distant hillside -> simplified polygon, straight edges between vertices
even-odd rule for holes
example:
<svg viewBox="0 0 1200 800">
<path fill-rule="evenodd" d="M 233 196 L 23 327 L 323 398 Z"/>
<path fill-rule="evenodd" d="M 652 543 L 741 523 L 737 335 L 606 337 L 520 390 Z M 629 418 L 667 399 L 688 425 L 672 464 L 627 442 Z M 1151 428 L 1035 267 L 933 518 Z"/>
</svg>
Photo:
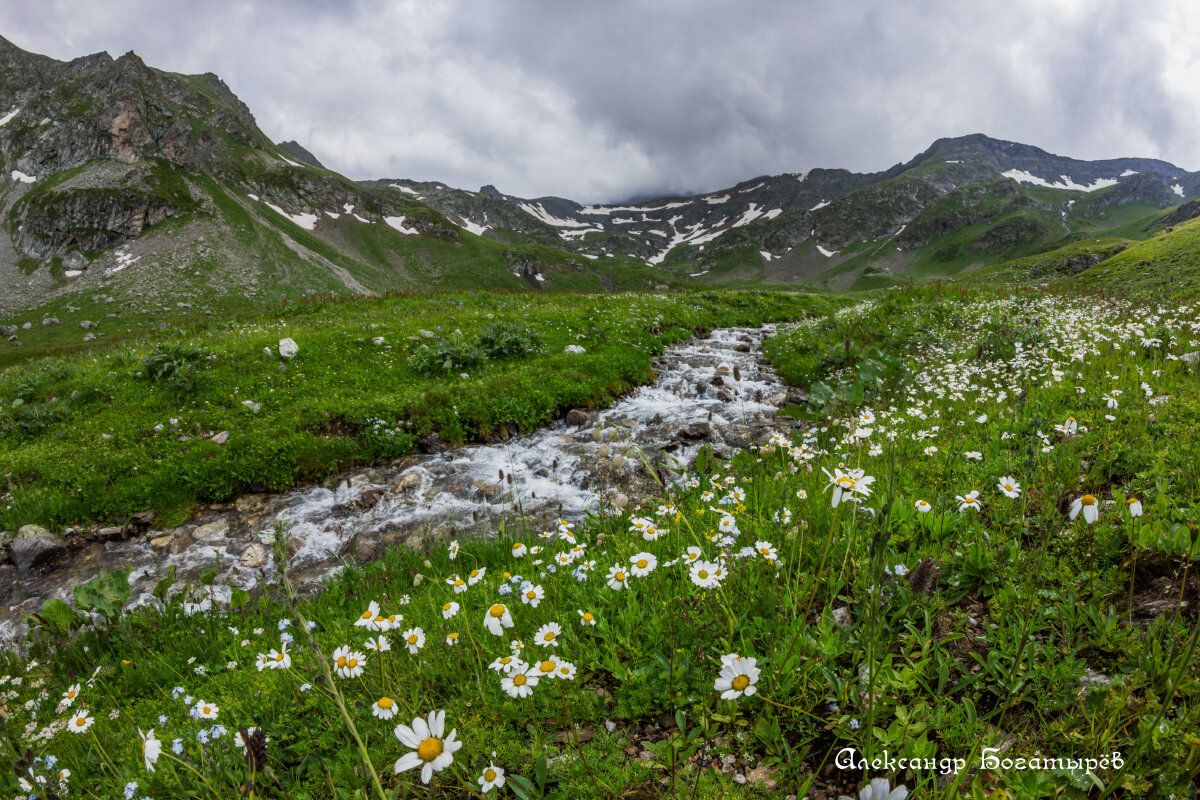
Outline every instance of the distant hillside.
<svg viewBox="0 0 1200 800">
<path fill-rule="evenodd" d="M 22 354 L 131 335 L 184 317 L 330 293 L 360 295 L 410 289 L 613 290 L 693 285 L 797 285 L 829 289 L 874 287 L 934 276 L 966 275 L 1090 239 L 1140 240 L 1191 217 L 1200 194 L 1200 176 L 1163 161 L 1135 158 L 1085 162 L 979 134 L 939 140 L 909 161 L 869 175 L 827 168 L 754 178 L 715 193 L 594 207 L 558 197 L 518 198 L 486 185 L 476 192 L 400 178 L 355 182 L 327 168 L 295 140 L 276 144 L 259 129 L 249 108 L 215 75 L 178 75 L 154 69 L 131 52 L 115 59 L 104 52 L 63 62 L 22 50 L 0 38 L 0 323 L 7 327 L 0 363 Z"/>
</svg>

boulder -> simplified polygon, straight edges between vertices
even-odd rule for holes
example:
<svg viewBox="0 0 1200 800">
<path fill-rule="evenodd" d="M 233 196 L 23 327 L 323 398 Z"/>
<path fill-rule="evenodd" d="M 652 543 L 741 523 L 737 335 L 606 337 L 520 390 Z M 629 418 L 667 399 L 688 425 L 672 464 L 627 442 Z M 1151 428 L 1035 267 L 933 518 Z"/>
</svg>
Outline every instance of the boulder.
<svg viewBox="0 0 1200 800">
<path fill-rule="evenodd" d="M 210 440 L 219 445 L 223 445 L 229 440 L 230 433 L 227 429 L 213 435 Z"/>
<path fill-rule="evenodd" d="M 570 409 L 565 418 L 566 425 L 578 427 L 589 423 L 589 418 L 588 413 L 580 409 Z"/>
<path fill-rule="evenodd" d="M 284 338 L 279 341 L 278 346 L 278 350 L 280 357 L 289 360 L 293 358 L 297 355 L 299 349 L 297 344 L 292 338 Z"/>
<path fill-rule="evenodd" d="M 447 449 L 447 446 L 442 440 L 438 432 L 434 432 L 418 439 L 418 445 L 422 453 L 433 454 L 442 452 Z"/>
<path fill-rule="evenodd" d="M 97 323 L 89 320 L 84 320 L 80 322 L 80 327 L 84 329 L 90 329 L 95 328 L 99 325 Z"/>
<path fill-rule="evenodd" d="M 1180 360 L 1190 365 L 1194 366 L 1200 363 L 1200 350 L 1181 355 Z"/>
<path fill-rule="evenodd" d="M 199 526 L 192 533 L 193 539 L 198 542 L 212 543 L 226 540 L 229 530 L 228 522 L 222 519 Z"/>
<path fill-rule="evenodd" d="M 257 569 L 266 565 L 269 559 L 270 554 L 266 546 L 260 543 L 254 543 L 249 546 L 243 554 L 240 561 L 242 567 L 250 569 Z"/>
<path fill-rule="evenodd" d="M 24 572 L 52 565 L 57 560 L 67 555 L 67 543 L 63 537 L 37 525 L 25 525 L 20 528 L 10 546 L 10 558 L 20 572 Z"/>
<path fill-rule="evenodd" d="M 60 324 L 60 321 L 55 317 L 50 317 L 43 319 L 42 324 L 47 327 L 54 326 Z"/>
</svg>

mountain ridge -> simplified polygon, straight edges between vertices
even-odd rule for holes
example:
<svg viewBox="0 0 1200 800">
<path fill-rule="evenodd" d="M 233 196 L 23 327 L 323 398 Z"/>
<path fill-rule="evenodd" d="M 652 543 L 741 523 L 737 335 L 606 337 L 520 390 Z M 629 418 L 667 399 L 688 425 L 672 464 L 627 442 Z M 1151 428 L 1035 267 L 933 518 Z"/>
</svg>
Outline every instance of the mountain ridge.
<svg viewBox="0 0 1200 800">
<path fill-rule="evenodd" d="M 394 178 L 354 181 L 328 168 L 294 139 L 277 143 L 260 130 L 250 108 L 215 74 L 185 75 L 154 69 L 132 51 L 115 58 L 103 52 L 63 61 L 28 52 L 0 37 L 0 286 L 0 315 L 6 325 L 45 324 L 44 342 L 69 342 L 164 324 L 183 313 L 224 309 L 232 304 L 289 301 L 323 293 L 358 294 L 414 289 L 599 290 L 706 285 L 796 285 L 832 289 L 955 274 L 1120 229 L 1140 237 L 1163 214 L 1200 195 L 1200 176 L 1158 159 L 1129 158 L 1083 161 L 977 133 L 937 139 L 922 152 L 879 172 L 858 173 L 838 167 L 753 177 L 721 190 L 617 204 L 585 204 L 561 197 L 520 198 L 488 184 L 473 192 L 439 182 Z M 69 335 L 46 320 L 101 312 L 106 323 Z M 11 342 L 32 342 L 38 335 L 22 334 Z"/>
</svg>

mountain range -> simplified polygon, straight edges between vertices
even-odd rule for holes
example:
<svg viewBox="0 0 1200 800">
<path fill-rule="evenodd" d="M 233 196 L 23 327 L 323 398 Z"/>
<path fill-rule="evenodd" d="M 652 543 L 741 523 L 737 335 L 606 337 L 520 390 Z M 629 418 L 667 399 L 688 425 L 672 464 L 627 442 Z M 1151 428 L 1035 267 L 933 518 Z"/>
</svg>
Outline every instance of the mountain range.
<svg viewBox="0 0 1200 800">
<path fill-rule="evenodd" d="M 115 59 L 104 52 L 65 62 L 24 51 L 0 37 L 0 321 L 10 346 L 65 346 L 167 324 L 182 317 L 332 293 L 355 295 L 414 289 L 610 290 L 701 285 L 793 285 L 828 289 L 872 287 L 932 276 L 995 274 L 993 267 L 1100 240 L 1109 248 L 1072 263 L 1076 273 L 1196 216 L 1200 175 L 1160 160 L 1140 158 L 1082 161 L 978 134 L 939 140 L 909 161 L 875 174 L 829 169 L 755 177 L 721 191 L 620 205 L 586 205 L 559 197 L 519 198 L 487 185 L 476 191 L 398 177 L 356 182 L 327 168 L 295 140 L 276 144 L 259 129 L 252 113 L 216 75 L 182 75 L 151 68 L 132 52 Z"/>
</svg>

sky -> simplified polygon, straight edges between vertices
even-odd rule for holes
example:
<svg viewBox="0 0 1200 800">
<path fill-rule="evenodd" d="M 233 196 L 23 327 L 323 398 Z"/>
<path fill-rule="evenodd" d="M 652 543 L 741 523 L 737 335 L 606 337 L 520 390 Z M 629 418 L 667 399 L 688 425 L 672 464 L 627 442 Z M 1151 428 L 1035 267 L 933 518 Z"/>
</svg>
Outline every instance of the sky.
<svg viewBox="0 0 1200 800">
<path fill-rule="evenodd" d="M 609 202 L 717 190 L 760 175 L 802 172 L 817 166 L 876 172 L 912 158 L 938 138 L 980 132 L 1078 158 L 1156 157 L 1200 171 L 1200 15 L 1192 0 L 826 0 L 575 0 L 4 0 L 0 5 L 0 34 L 22 48 L 64 60 L 104 50 L 116 56 L 133 49 L 151 66 L 175 72 L 218 74 L 253 111 L 261 128 L 276 141 L 295 139 L 331 168 L 356 179 L 401 178 L 433 180 L 472 190 L 486 184 L 522 197 L 563 196 L 582 202 Z"/>
</svg>

